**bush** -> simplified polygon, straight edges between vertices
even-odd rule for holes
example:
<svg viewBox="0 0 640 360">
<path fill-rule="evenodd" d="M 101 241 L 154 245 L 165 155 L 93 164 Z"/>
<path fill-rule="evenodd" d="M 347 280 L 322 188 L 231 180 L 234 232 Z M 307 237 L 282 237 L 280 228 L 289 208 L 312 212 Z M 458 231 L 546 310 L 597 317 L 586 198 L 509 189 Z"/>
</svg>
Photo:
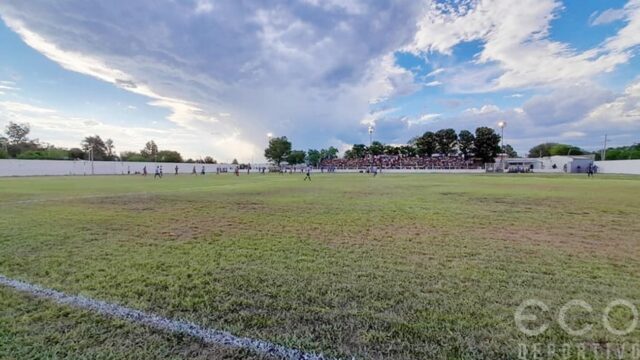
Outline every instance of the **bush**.
<svg viewBox="0 0 640 360">
<path fill-rule="evenodd" d="M 42 150 L 33 150 L 22 153 L 17 156 L 17 159 L 23 159 L 46 160 L 69 160 L 69 154 L 68 150 L 60 149 L 44 149 Z"/>
<path fill-rule="evenodd" d="M 0 149 L 0 159 L 9 159 L 10 157 L 8 152 L 4 149 Z"/>
</svg>

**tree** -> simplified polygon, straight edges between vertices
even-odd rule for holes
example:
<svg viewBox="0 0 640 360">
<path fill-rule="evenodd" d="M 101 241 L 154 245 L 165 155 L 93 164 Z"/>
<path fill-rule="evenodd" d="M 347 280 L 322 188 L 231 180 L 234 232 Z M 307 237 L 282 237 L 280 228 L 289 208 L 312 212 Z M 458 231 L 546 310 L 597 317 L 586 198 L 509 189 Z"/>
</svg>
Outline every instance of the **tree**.
<svg viewBox="0 0 640 360">
<path fill-rule="evenodd" d="M 73 160 L 79 159 L 83 159 L 85 155 L 84 151 L 82 149 L 78 148 L 71 148 L 69 151 L 69 158 Z"/>
<path fill-rule="evenodd" d="M 158 152 L 158 161 L 161 162 L 170 162 L 179 163 L 183 160 L 180 153 L 176 151 L 167 150 L 163 150 Z"/>
<path fill-rule="evenodd" d="M 335 159 L 338 157 L 338 153 L 339 153 L 338 149 L 332 146 L 327 149 L 322 149 L 320 152 L 322 161 L 323 160 L 328 160 Z"/>
<path fill-rule="evenodd" d="M 506 144 L 505 147 L 504 151 L 510 159 L 511 158 L 517 158 L 518 156 L 517 152 L 516 152 L 510 144 Z"/>
<path fill-rule="evenodd" d="M 495 158 L 500 150 L 499 143 L 500 145 L 500 137 L 493 129 L 486 127 L 480 127 L 476 129 L 474 145 L 474 150 L 475 156 L 479 157 L 486 163 L 494 162 Z"/>
<path fill-rule="evenodd" d="M 122 161 L 141 162 L 148 160 L 138 152 L 129 151 L 125 151 L 120 153 L 120 158 Z"/>
<path fill-rule="evenodd" d="M 239 164 L 238 160 L 234 158 L 231 163 L 233 165 L 239 165 Z"/>
<path fill-rule="evenodd" d="M 458 139 L 455 129 L 448 128 L 450 129 L 442 129 L 435 133 L 435 139 L 437 146 L 437 150 L 440 154 L 444 155 L 448 155 L 455 151 L 455 147 Z"/>
<path fill-rule="evenodd" d="M 385 145 L 384 148 L 384 154 L 387 155 L 399 155 L 400 153 L 400 148 L 392 145 Z"/>
<path fill-rule="evenodd" d="M 7 136 L 9 144 L 15 145 L 29 141 L 28 140 L 27 136 L 30 132 L 30 125 L 27 123 L 17 124 L 19 123 L 9 122 L 5 129 L 5 133 Z"/>
<path fill-rule="evenodd" d="M 433 132 L 427 131 L 422 136 L 415 139 L 415 145 L 417 149 L 417 153 L 420 155 L 432 156 L 435 152 L 437 148 L 436 136 Z"/>
<path fill-rule="evenodd" d="M 269 140 L 269 146 L 265 150 L 264 154 L 265 158 L 271 161 L 279 166 L 282 161 L 284 161 L 291 151 L 291 143 L 286 136 L 281 137 L 274 137 Z"/>
<path fill-rule="evenodd" d="M 466 130 L 461 130 L 458 136 L 458 147 L 459 151 L 463 154 L 465 158 L 472 154 L 475 138 L 475 137 L 470 131 Z"/>
<path fill-rule="evenodd" d="M 305 160 L 306 154 L 304 151 L 300 150 L 293 150 L 288 154 L 287 158 L 287 162 L 292 165 L 302 164 Z"/>
<path fill-rule="evenodd" d="M 581 155 L 585 153 L 583 150 L 578 147 L 566 144 L 554 144 L 549 150 L 549 152 L 550 156 L 554 156 L 561 155 L 561 156 L 568 155 Z"/>
<path fill-rule="evenodd" d="M 91 152 L 93 153 L 93 160 L 105 160 L 107 157 L 107 151 L 105 142 L 97 135 L 94 136 L 89 136 L 84 139 L 81 144 L 84 151 L 87 155 Z"/>
<path fill-rule="evenodd" d="M 556 143 L 544 143 L 535 146 L 529 150 L 529 152 L 528 157 L 532 158 L 541 157 L 546 157 L 551 156 L 550 151 L 550 149 L 554 146 L 558 144 Z"/>
<path fill-rule="evenodd" d="M 364 158 L 367 152 L 367 147 L 363 144 L 353 144 L 352 149 L 345 152 L 345 158 L 350 159 L 360 159 Z"/>
<path fill-rule="evenodd" d="M 381 142 L 377 141 L 373 141 L 370 146 L 368 150 L 371 155 L 382 155 L 384 152 L 384 146 Z"/>
<path fill-rule="evenodd" d="M 409 145 L 405 145 L 400 147 L 399 148 L 399 153 L 405 156 L 409 156 L 412 157 L 416 156 L 417 152 L 417 150 L 415 146 Z"/>
<path fill-rule="evenodd" d="M 307 152 L 307 156 L 306 160 L 309 165 L 316 167 L 320 165 L 321 161 L 321 152 L 315 149 L 309 149 Z"/>
<path fill-rule="evenodd" d="M 105 147 L 106 157 L 108 160 L 114 160 L 115 158 L 114 150 L 115 148 L 113 140 L 109 138 L 103 143 L 105 143 Z"/>
<path fill-rule="evenodd" d="M 154 141 L 152 140 L 151 140 L 146 143 L 144 148 L 140 151 L 141 155 L 147 160 L 151 160 L 156 161 L 157 159 L 158 151 L 158 147 Z"/>
<path fill-rule="evenodd" d="M 213 157 L 209 156 L 205 156 L 205 158 L 203 160 L 204 163 L 209 164 L 217 164 L 217 162 Z M 190 161 L 193 162 L 193 161 L 194 160 Z M 187 162 L 189 162 L 188 160 Z"/>
</svg>

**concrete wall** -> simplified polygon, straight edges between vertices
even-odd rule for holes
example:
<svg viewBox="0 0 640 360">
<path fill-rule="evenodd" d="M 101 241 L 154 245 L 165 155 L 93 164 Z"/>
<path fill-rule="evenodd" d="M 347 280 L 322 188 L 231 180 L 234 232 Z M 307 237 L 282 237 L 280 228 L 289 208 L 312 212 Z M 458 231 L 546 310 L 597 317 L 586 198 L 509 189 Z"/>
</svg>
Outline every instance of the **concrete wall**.
<svg viewBox="0 0 640 360">
<path fill-rule="evenodd" d="M 598 168 L 598 173 L 626 174 L 635 174 L 640 175 L 640 160 L 610 160 L 608 161 L 596 161 L 595 164 Z"/>
<path fill-rule="evenodd" d="M 92 169 L 91 162 L 82 160 L 71 161 L 59 160 L 0 160 L 0 176 L 43 176 L 66 175 L 92 175 Z M 217 168 L 227 168 L 229 172 L 233 172 L 236 166 L 225 164 L 203 164 L 135 162 L 101 161 L 95 161 L 93 165 L 93 173 L 97 175 L 116 175 L 139 172 L 146 166 L 149 174 L 153 175 L 156 165 L 162 165 L 165 174 L 173 174 L 177 165 L 180 173 L 191 173 L 195 164 L 198 174 L 204 165 L 206 173 L 215 173 Z M 614 161 L 595 161 L 599 173 L 632 174 L 640 174 L 640 160 L 618 160 Z M 383 169 L 382 173 L 481 173 L 485 170 L 392 170 Z M 563 172 L 564 159 L 549 159 L 544 169 L 536 169 L 535 172 Z M 268 164 L 253 164 L 254 171 L 259 167 L 268 167 Z M 357 172 L 360 170 L 337 170 L 337 172 Z M 552 163 L 557 164 L 557 169 L 551 169 Z M 582 173 L 586 170 L 586 166 L 581 166 Z M 321 170 L 314 170 L 316 174 Z"/>
<path fill-rule="evenodd" d="M 4 159 L 0 161 L 0 176 L 44 176 L 67 175 L 92 175 L 92 165 L 90 161 L 80 160 L 24 160 Z M 108 161 L 93 161 L 93 174 L 100 175 L 118 175 L 130 173 L 141 172 L 146 165 L 147 172 L 153 176 L 156 166 L 161 165 L 165 174 L 171 174 L 175 172 L 175 168 L 177 165 L 180 173 L 191 173 L 194 166 L 199 174 L 204 165 L 206 173 L 215 173 L 217 168 L 226 168 L 231 172 L 235 170 L 235 165 L 219 164 L 198 164 L 176 163 L 131 162 L 130 162 Z M 266 165 L 254 165 L 254 169 L 260 166 L 267 166 Z"/>
</svg>

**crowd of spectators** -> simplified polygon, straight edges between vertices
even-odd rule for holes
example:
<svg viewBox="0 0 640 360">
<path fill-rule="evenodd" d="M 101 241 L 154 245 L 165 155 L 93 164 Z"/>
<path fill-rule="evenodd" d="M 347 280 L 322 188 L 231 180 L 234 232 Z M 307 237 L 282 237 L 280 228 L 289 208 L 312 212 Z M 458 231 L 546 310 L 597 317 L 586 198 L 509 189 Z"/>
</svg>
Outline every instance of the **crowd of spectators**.
<svg viewBox="0 0 640 360">
<path fill-rule="evenodd" d="M 439 170 L 462 169 L 472 169 L 476 167 L 473 160 L 457 156 L 435 156 L 429 157 L 394 155 L 377 155 L 372 157 L 368 156 L 364 158 L 348 159 L 339 159 L 323 160 L 321 164 L 322 168 L 347 169 L 367 169 L 372 166 L 382 169 L 430 169 Z"/>
</svg>

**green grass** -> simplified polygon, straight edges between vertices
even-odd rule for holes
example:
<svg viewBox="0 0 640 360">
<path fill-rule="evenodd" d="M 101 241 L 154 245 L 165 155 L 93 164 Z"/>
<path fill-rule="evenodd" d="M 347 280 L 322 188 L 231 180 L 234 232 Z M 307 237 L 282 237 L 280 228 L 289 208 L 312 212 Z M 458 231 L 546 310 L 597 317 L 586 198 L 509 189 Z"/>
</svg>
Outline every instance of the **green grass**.
<svg viewBox="0 0 640 360">
<path fill-rule="evenodd" d="M 640 342 L 640 328 L 623 338 L 607 333 L 600 320 L 603 308 L 613 299 L 626 298 L 640 307 L 640 178 L 616 176 L 589 178 L 585 176 L 385 175 L 373 178 L 362 175 L 315 175 L 311 184 L 298 175 L 165 177 L 162 181 L 139 177 L 0 178 L 0 274 L 74 294 L 80 294 L 273 342 L 338 357 L 409 359 L 442 358 L 517 358 L 519 343 L 573 343 Z M 189 338 L 167 334 L 31 298 L 0 286 L 0 358 L 247 358 L 249 353 L 210 346 Z M 570 299 L 585 299 L 595 310 L 581 319 L 593 323 L 593 331 L 580 338 L 570 337 L 554 322 L 545 334 L 531 339 L 517 331 L 513 317 L 518 304 L 531 297 L 545 301 L 554 313 Z M 617 312 L 619 324 L 628 324 L 629 313 Z"/>
</svg>

